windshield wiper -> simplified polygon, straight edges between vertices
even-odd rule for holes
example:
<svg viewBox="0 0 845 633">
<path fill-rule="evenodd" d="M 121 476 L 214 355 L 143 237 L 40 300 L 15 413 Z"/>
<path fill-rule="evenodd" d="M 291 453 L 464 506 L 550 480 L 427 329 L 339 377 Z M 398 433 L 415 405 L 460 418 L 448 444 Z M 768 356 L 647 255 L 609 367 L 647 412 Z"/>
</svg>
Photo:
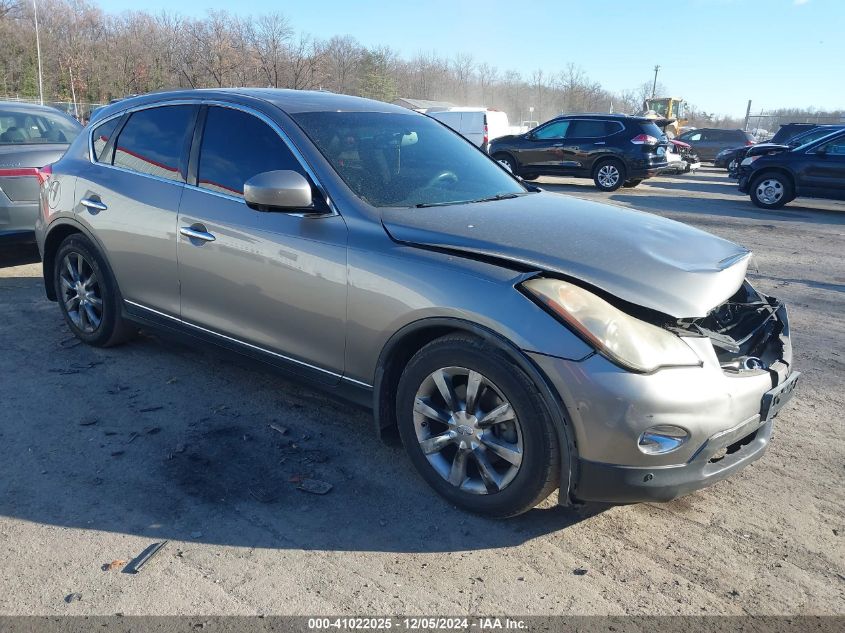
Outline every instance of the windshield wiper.
<svg viewBox="0 0 845 633">
<path fill-rule="evenodd" d="M 422 208 L 444 206 L 463 204 L 471 201 L 461 200 L 458 201 L 431 202 L 429 203 L 419 203 L 415 205 L 414 204 L 415 208 Z"/>
<path fill-rule="evenodd" d="M 514 198 L 532 193 L 531 191 L 518 193 L 517 192 L 499 193 L 493 196 L 478 199 L 470 200 L 446 201 L 442 202 L 420 203 L 415 205 L 416 208 L 421 208 L 452 205 L 476 203 L 502 200 Z"/>
<path fill-rule="evenodd" d="M 477 199 L 469 202 L 476 203 L 494 201 L 501 200 L 510 199 L 526 195 L 531 192 L 527 192 L 519 193 L 514 192 L 512 193 L 500 193 L 493 196 Z"/>
</svg>

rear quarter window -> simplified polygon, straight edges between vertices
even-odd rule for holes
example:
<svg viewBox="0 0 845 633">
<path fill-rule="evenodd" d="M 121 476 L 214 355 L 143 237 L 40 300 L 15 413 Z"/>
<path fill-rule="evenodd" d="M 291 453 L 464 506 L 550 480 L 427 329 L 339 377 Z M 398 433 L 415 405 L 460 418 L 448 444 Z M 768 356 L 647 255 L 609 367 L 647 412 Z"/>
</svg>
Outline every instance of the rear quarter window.
<svg viewBox="0 0 845 633">
<path fill-rule="evenodd" d="M 95 128 L 92 133 L 92 144 L 93 160 L 97 162 L 110 163 L 113 155 L 113 148 L 108 153 L 108 155 L 103 154 L 122 117 L 118 115 Z"/>
</svg>

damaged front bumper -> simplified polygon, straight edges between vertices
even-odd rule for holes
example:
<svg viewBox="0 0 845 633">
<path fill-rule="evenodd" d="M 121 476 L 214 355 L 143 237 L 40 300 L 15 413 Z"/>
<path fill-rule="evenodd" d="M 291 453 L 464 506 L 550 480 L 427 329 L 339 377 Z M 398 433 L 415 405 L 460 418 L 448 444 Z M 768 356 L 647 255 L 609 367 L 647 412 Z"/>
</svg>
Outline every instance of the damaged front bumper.
<svg viewBox="0 0 845 633">
<path fill-rule="evenodd" d="M 791 369 L 792 353 L 786 308 L 774 299 L 754 293 L 750 308 L 716 308 L 739 322 L 741 331 L 724 328 L 716 343 L 706 334 L 715 322 L 703 319 L 698 322 L 700 336 L 686 339 L 702 359 L 702 367 L 665 368 L 649 374 L 637 374 L 624 370 L 597 354 L 581 361 L 570 361 L 537 354 L 530 355 L 558 390 L 571 423 L 577 455 L 573 467 L 570 497 L 577 500 L 622 503 L 645 501 L 667 501 L 726 478 L 762 456 L 771 436 L 774 417 L 792 396 L 799 374 Z M 660 454 L 646 454 L 639 447 L 639 437 L 648 430 L 664 424 L 687 430 L 689 439 L 676 450 Z M 730 334 L 737 334 L 739 345 L 729 345 Z M 746 310 L 755 310 L 754 322 L 748 322 Z M 738 295 L 724 305 L 736 306 Z M 771 309 L 767 310 L 756 299 L 764 300 Z M 742 288 L 754 292 L 747 283 Z"/>
</svg>

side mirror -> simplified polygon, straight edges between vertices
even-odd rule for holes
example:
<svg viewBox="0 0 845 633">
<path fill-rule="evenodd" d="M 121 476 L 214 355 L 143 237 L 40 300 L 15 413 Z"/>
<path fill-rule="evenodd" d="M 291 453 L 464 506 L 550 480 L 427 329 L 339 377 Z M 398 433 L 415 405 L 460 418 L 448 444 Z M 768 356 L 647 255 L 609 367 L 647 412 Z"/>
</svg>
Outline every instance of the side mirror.
<svg viewBox="0 0 845 633">
<path fill-rule="evenodd" d="M 816 154 L 823 157 L 827 156 L 828 152 L 827 148 L 823 146 L 822 146 L 815 151 Z"/>
<path fill-rule="evenodd" d="M 294 212 L 309 209 L 313 206 L 313 202 L 311 185 L 307 179 L 299 173 L 288 170 L 277 170 L 260 173 L 247 180 L 244 186 L 244 199 L 248 205 L 263 211 L 271 211 Z"/>
</svg>

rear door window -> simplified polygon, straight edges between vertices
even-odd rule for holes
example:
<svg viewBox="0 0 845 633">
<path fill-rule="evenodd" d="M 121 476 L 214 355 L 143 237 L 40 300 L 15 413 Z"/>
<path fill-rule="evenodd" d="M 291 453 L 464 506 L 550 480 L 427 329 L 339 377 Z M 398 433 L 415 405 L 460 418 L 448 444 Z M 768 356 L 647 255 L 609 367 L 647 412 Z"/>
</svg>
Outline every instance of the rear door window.
<svg viewBox="0 0 845 633">
<path fill-rule="evenodd" d="M 568 130 L 567 137 L 572 138 L 598 138 L 606 135 L 606 125 L 604 121 L 596 120 L 574 120 Z"/>
<path fill-rule="evenodd" d="M 840 157 L 845 157 L 845 136 L 841 136 L 822 145 L 815 151 L 825 153 L 828 155 Z"/>
<path fill-rule="evenodd" d="M 133 112 L 117 138 L 113 164 L 136 172 L 174 181 L 184 181 L 187 145 L 189 137 L 193 130 L 195 106 L 189 105 L 175 105 L 150 108 Z"/>
<path fill-rule="evenodd" d="M 267 123 L 248 113 L 232 108 L 211 106 L 208 110 L 199 156 L 198 171 L 198 187 L 236 197 L 243 197 L 244 183 L 257 174 L 277 170 L 293 170 L 307 177 L 302 166 L 282 139 Z"/>
</svg>

